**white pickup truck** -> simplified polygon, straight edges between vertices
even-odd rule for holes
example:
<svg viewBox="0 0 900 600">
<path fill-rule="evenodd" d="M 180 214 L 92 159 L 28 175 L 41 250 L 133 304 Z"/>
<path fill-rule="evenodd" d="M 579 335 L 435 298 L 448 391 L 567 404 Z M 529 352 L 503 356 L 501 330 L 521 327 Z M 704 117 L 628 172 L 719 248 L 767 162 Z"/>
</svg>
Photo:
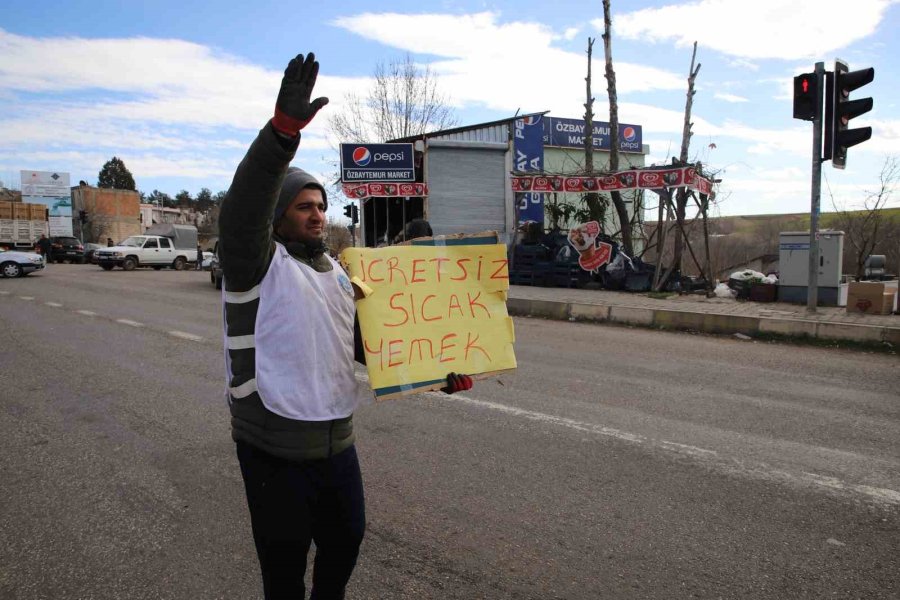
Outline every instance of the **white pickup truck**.
<svg viewBox="0 0 900 600">
<path fill-rule="evenodd" d="M 148 266 L 158 270 L 164 267 L 171 267 L 176 270 L 184 269 L 191 257 L 196 255 L 196 249 L 192 250 L 175 248 L 172 239 L 164 236 L 146 235 L 130 236 L 116 246 L 101 248 L 95 251 L 96 262 L 105 270 L 110 270 L 118 266 L 129 272 L 139 266 Z"/>
</svg>

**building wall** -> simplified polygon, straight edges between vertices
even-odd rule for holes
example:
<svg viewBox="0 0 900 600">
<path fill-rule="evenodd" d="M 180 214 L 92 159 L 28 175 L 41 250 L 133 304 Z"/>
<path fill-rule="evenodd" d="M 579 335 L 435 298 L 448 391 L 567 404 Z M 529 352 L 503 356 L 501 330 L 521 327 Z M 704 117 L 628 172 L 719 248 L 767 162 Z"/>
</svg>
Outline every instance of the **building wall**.
<svg viewBox="0 0 900 600">
<path fill-rule="evenodd" d="M 85 186 L 78 186 L 71 189 L 73 220 L 73 232 L 85 242 L 104 243 L 108 237 L 118 242 L 131 235 L 141 234 L 140 211 L 140 197 L 137 191 L 100 188 Z M 80 222 L 79 214 L 82 209 L 87 212 L 88 220 L 83 226 Z"/>
<path fill-rule="evenodd" d="M 583 150 L 544 146 L 544 170 L 548 173 L 554 173 L 575 174 L 583 172 L 585 156 Z M 645 154 L 619 153 L 620 170 L 645 166 Z M 622 197 L 627 203 L 629 218 L 633 217 L 636 204 L 640 202 L 642 195 L 639 190 L 622 191 Z M 595 172 L 608 170 L 610 154 L 606 151 L 595 151 L 593 158 Z M 560 203 L 572 204 L 578 207 L 582 206 L 581 200 L 585 193 L 558 193 L 557 198 Z M 604 230 L 612 233 L 618 229 L 618 220 L 616 216 L 614 207 L 610 204 L 610 209 L 607 213 Z M 549 221 L 545 215 L 545 227 L 549 227 Z M 566 226 L 574 224 L 569 222 Z"/>
</svg>

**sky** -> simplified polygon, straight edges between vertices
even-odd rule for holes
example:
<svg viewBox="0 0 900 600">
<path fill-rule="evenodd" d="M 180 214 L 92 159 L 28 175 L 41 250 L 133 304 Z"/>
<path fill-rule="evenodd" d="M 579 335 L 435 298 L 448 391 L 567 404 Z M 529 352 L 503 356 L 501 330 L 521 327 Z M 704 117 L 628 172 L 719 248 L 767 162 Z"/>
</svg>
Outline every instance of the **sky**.
<svg viewBox="0 0 900 600">
<path fill-rule="evenodd" d="M 71 172 L 71 181 L 95 184 L 100 167 L 114 155 L 124 160 L 139 189 L 147 193 L 228 189 L 235 168 L 258 131 L 271 116 L 283 69 L 294 55 L 314 51 L 321 64 L 316 93 L 332 100 L 306 129 L 294 164 L 325 178 L 338 155 L 326 116 L 342 111 L 347 93 L 366 94 L 376 66 L 410 56 L 417 64 L 431 68 L 462 126 L 547 110 L 554 117 L 581 118 L 584 112 L 587 39 L 594 38 L 593 88 L 595 120 L 609 120 L 602 44 L 603 10 L 601 1 L 382 0 L 378 2 L 177 1 L 132 2 L 5 0 L 0 16 L 0 180 L 6 187 L 19 188 L 19 170 L 50 170 Z M 900 0 L 768 0 L 612 1 L 612 54 L 616 73 L 620 121 L 643 126 L 643 142 L 651 148 L 646 164 L 662 163 L 679 154 L 692 46 L 696 40 L 699 69 L 693 103 L 691 155 L 720 177 L 718 214 L 726 215 L 793 213 L 810 211 L 812 123 L 792 119 L 792 78 L 822 62 L 829 71 L 838 57 L 855 69 L 875 67 L 875 81 L 851 97 L 873 96 L 874 109 L 851 123 L 874 128 L 872 139 L 849 150 L 846 171 L 823 164 L 822 211 L 859 206 L 867 194 L 879 189 L 879 175 L 888 156 L 900 157 Z M 332 199 L 329 215 L 340 216 L 342 199 Z M 900 206 L 900 191 L 888 204 Z"/>
</svg>

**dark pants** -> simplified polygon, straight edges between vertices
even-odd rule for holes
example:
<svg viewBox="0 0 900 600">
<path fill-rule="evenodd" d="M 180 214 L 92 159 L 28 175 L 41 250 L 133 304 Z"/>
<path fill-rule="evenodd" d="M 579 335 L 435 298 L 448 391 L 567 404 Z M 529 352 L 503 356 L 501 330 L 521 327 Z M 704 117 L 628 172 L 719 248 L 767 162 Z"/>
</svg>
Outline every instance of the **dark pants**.
<svg viewBox="0 0 900 600">
<path fill-rule="evenodd" d="M 365 527 L 365 512 L 362 480 L 355 445 L 327 459 L 297 462 L 276 457 L 239 440 L 237 452 L 245 485 L 255 544 L 261 568 L 266 600 L 302 600 L 305 596 L 304 573 L 311 540 L 316 544 L 311 600 L 339 600 L 344 598 L 344 590 L 355 566 Z"/>
</svg>

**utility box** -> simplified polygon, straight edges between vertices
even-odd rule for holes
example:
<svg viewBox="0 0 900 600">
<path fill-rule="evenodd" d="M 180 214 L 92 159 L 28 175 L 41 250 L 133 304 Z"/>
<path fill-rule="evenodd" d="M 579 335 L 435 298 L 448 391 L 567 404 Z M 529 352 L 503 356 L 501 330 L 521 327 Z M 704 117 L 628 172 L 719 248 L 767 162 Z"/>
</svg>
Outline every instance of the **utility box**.
<svg viewBox="0 0 900 600">
<path fill-rule="evenodd" d="M 779 269 L 778 296 L 780 301 L 787 302 L 806 303 L 807 297 L 809 266 L 809 251 L 810 245 L 809 232 L 781 232 L 779 247 Z M 841 282 L 844 233 L 839 231 L 819 231 L 819 256 L 816 262 L 818 270 L 818 304 L 825 306 L 837 306 Z"/>
</svg>

